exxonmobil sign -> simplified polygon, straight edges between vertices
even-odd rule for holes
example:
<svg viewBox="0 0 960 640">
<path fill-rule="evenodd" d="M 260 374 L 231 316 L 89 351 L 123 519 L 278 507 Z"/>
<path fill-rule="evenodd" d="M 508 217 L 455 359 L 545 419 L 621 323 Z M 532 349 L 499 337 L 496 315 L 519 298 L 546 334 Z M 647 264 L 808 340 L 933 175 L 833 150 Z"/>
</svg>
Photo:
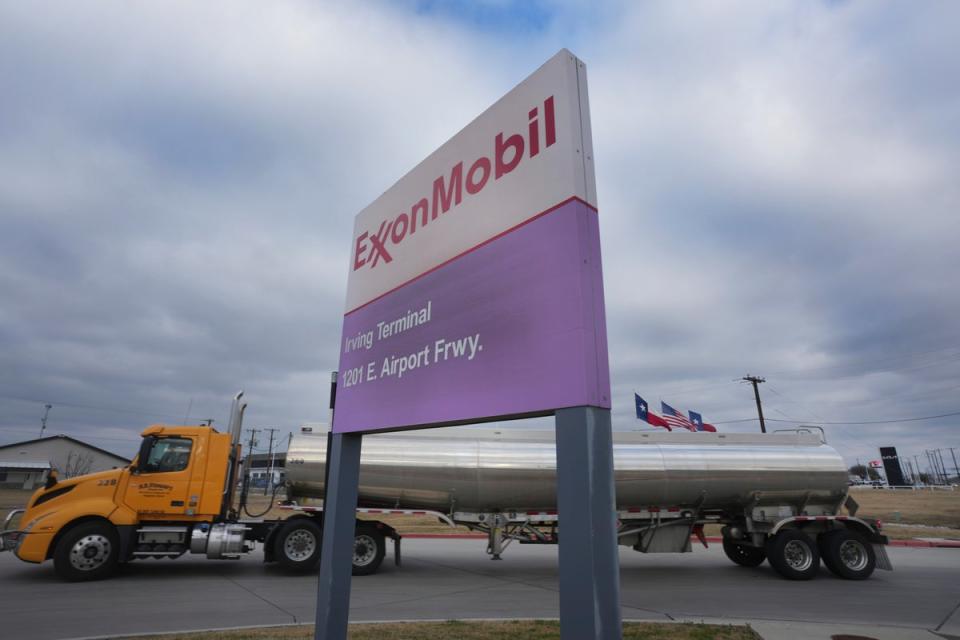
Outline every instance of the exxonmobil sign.
<svg viewBox="0 0 960 640">
<path fill-rule="evenodd" d="M 585 73 L 578 76 L 576 58 L 564 49 L 429 156 L 355 217 L 346 308 L 347 313 L 572 196 L 596 208 L 591 142 L 585 92 Z"/>
<path fill-rule="evenodd" d="M 423 228 L 462 203 L 465 190 L 467 197 L 480 193 L 492 178 L 494 182 L 514 171 L 526 157 L 531 159 L 539 155 L 541 148 L 538 116 L 539 108 L 535 107 L 528 112 L 529 119 L 527 137 L 518 132 L 506 138 L 503 132 L 497 133 L 492 143 L 489 156 L 482 155 L 472 162 L 464 174 L 464 161 L 459 162 L 450 169 L 447 175 L 441 175 L 433 180 L 431 198 L 423 197 L 411 205 L 407 211 L 402 211 L 392 219 L 384 219 L 375 230 L 365 231 L 356 238 L 353 265 L 354 272 L 362 267 L 375 268 L 382 260 L 384 264 L 392 262 L 391 249 L 409 236 L 413 236 L 419 227 Z M 544 129 L 544 147 L 549 148 L 556 143 L 556 130 L 554 97 L 550 96 L 543 101 Z"/>
<path fill-rule="evenodd" d="M 408 173 L 355 217 L 340 357 L 334 432 L 413 428 L 552 413 L 557 408 L 583 405 L 609 407 L 609 384 L 599 239 L 585 66 L 569 52 L 561 51 Z"/>
</svg>

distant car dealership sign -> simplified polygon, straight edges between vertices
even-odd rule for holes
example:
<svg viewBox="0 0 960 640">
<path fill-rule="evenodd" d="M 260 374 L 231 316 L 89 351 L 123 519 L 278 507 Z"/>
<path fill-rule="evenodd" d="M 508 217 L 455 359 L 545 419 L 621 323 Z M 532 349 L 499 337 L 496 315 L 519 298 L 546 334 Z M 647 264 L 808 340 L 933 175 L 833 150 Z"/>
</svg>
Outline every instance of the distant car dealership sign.
<svg viewBox="0 0 960 640">
<path fill-rule="evenodd" d="M 342 340 L 334 432 L 351 432 L 449 424 L 498 418 L 548 414 L 559 408 L 585 405 L 609 408 L 610 398 L 600 252 L 585 66 L 564 49 L 383 193 L 355 218 Z"/>
</svg>

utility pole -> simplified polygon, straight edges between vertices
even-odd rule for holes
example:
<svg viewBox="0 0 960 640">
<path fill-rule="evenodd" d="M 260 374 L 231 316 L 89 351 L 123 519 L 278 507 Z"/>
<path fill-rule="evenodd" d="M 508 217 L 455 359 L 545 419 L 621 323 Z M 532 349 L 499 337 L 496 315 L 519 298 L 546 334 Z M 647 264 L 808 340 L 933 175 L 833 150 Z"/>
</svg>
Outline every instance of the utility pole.
<svg viewBox="0 0 960 640">
<path fill-rule="evenodd" d="M 938 467 L 943 483 L 943 484 L 947 484 L 948 482 L 946 471 L 939 449 L 933 449 L 932 453 L 934 460 Z"/>
<path fill-rule="evenodd" d="M 250 437 L 247 454 L 247 462 L 244 466 L 246 472 L 242 480 L 242 502 L 245 503 L 249 488 L 250 474 L 250 469 L 252 469 L 252 457 L 254 449 L 257 443 L 256 436 L 261 429 L 251 428 L 246 430 L 250 433 Z"/>
<path fill-rule="evenodd" d="M 44 404 L 45 411 L 41 421 L 40 439 L 41 437 L 42 439 L 44 431 L 46 427 L 48 415 L 50 410 L 53 406 L 50 404 Z"/>
<path fill-rule="evenodd" d="M 949 447 L 954 464 L 956 477 L 960 482 L 960 468 L 957 464 L 957 459 L 954 451 L 955 447 Z"/>
<path fill-rule="evenodd" d="M 264 495 L 271 495 L 273 487 L 273 469 L 274 465 L 273 448 L 274 434 L 280 429 L 274 428 L 264 428 L 264 430 L 270 432 L 268 455 L 268 480 L 264 490 Z"/>
<path fill-rule="evenodd" d="M 930 450 L 925 450 L 925 453 L 928 459 L 928 464 L 930 467 L 936 480 L 936 484 L 942 484 L 942 476 L 939 467 L 933 454 Z"/>
<path fill-rule="evenodd" d="M 942 454 L 942 449 L 936 449 L 936 453 L 940 461 L 940 465 L 944 473 L 945 484 L 949 484 L 949 474 L 946 467 Z"/>
<path fill-rule="evenodd" d="M 760 425 L 762 433 L 766 433 L 765 424 L 758 388 L 758 384 L 766 382 L 764 378 L 748 375 L 742 378 L 743 381 L 751 382 L 754 390 Z"/>
</svg>

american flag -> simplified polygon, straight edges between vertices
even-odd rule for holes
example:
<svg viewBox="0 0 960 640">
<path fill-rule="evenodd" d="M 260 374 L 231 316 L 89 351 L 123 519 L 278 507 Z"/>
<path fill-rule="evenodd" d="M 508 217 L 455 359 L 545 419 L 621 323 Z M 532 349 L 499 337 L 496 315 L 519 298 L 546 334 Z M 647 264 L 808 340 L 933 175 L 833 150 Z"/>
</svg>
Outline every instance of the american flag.
<svg viewBox="0 0 960 640">
<path fill-rule="evenodd" d="M 663 418 L 671 427 L 687 429 L 691 431 L 696 431 L 696 428 L 686 416 L 666 403 L 661 401 Z"/>
</svg>

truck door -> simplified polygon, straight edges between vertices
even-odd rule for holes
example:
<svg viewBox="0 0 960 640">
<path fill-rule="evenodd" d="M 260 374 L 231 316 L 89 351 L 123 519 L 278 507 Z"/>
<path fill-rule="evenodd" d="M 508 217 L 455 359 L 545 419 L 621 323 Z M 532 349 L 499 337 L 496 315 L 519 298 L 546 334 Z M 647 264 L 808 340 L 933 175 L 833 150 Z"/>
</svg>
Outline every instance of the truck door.
<svg viewBox="0 0 960 640">
<path fill-rule="evenodd" d="M 196 447 L 193 438 L 182 436 L 147 436 L 142 446 L 136 470 L 130 477 L 124 500 L 125 504 L 139 514 L 145 517 L 182 515 L 186 512 L 190 487 L 191 465 L 191 457 Z"/>
</svg>

